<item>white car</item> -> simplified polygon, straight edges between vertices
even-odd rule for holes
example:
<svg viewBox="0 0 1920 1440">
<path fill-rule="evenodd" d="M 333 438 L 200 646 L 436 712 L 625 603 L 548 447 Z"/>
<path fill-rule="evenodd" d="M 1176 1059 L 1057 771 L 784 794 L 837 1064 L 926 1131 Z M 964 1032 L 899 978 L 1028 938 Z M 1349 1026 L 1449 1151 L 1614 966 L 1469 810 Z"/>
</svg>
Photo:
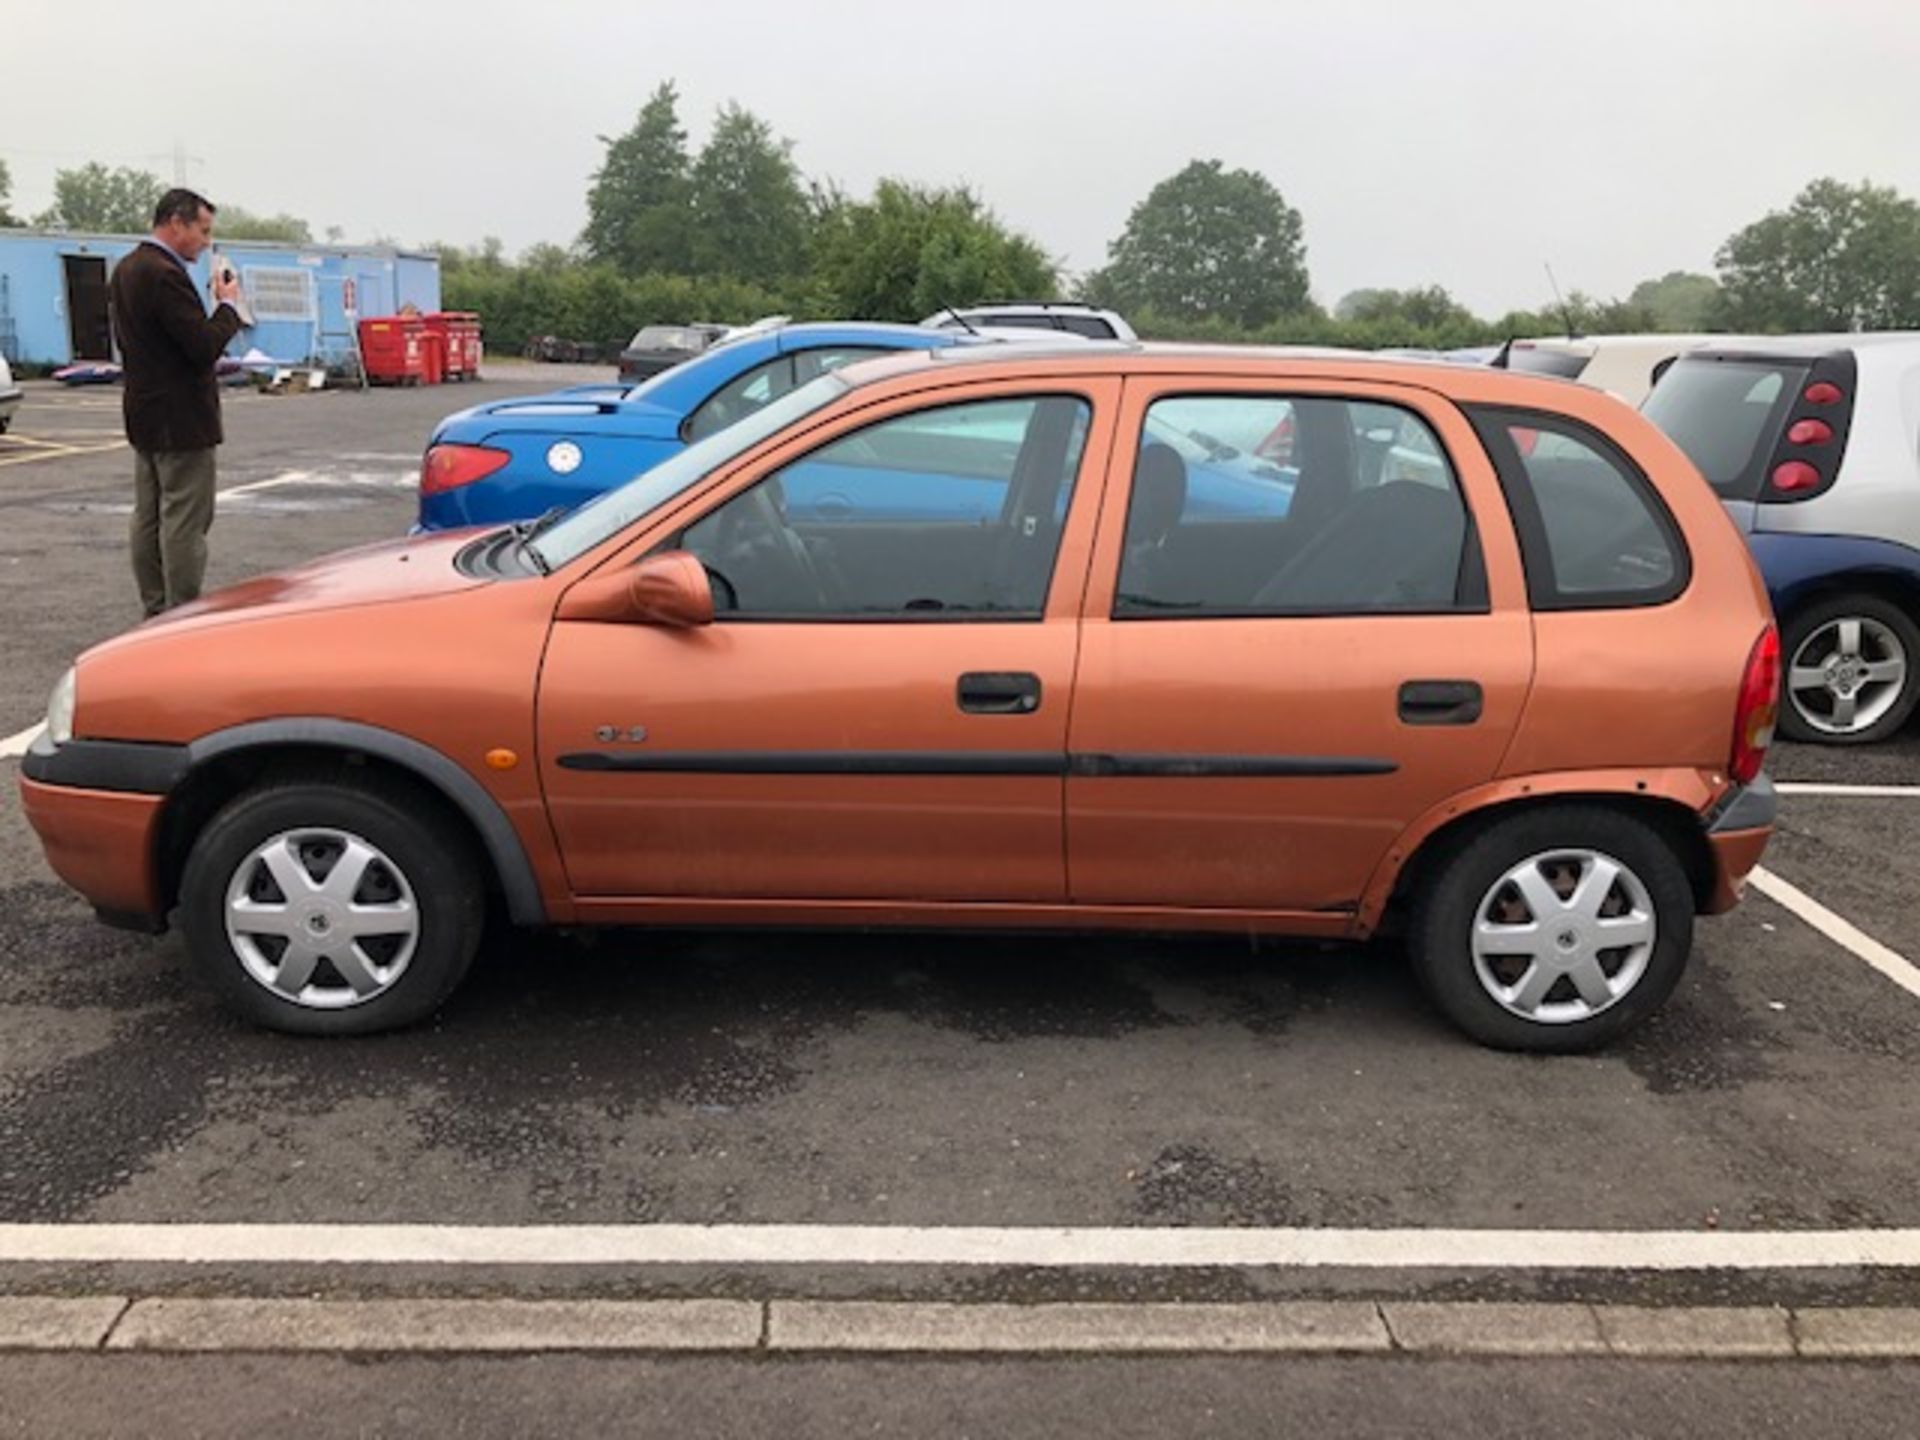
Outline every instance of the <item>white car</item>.
<svg viewBox="0 0 1920 1440">
<path fill-rule="evenodd" d="M 1740 337 L 1705 334 L 1648 334 L 1523 339 L 1514 341 L 1507 351 L 1506 368 L 1576 380 L 1582 384 L 1607 391 L 1635 408 L 1642 403 L 1662 373 L 1678 357 L 1701 346 L 1737 341 Z"/>
<path fill-rule="evenodd" d="M 4 355 L 0 355 L 0 434 L 5 434 L 22 401 L 23 391 L 14 383 L 8 363 Z"/>
<path fill-rule="evenodd" d="M 946 309 L 924 319 L 921 325 L 942 329 L 987 327 L 1045 331 L 1063 331 L 1091 339 L 1136 342 L 1138 338 L 1131 326 L 1113 310 L 1069 302 L 1007 302 Z"/>
</svg>

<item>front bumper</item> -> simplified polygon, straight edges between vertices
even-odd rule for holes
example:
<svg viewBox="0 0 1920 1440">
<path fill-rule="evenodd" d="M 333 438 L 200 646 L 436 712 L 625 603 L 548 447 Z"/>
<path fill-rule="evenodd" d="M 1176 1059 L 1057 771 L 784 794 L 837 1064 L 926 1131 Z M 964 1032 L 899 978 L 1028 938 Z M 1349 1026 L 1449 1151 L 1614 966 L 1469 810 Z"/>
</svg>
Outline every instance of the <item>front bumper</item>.
<svg viewBox="0 0 1920 1440">
<path fill-rule="evenodd" d="M 1777 794 L 1771 778 L 1763 774 L 1752 783 L 1731 793 L 1710 817 L 1705 836 L 1712 861 L 1712 873 L 1702 911 L 1707 914 L 1719 914 L 1731 910 L 1739 903 L 1749 874 L 1757 866 L 1771 838 L 1778 809 Z"/>
<path fill-rule="evenodd" d="M 0 422 L 9 421 L 17 411 L 23 399 L 24 393 L 19 387 L 0 389 Z"/>
<path fill-rule="evenodd" d="M 153 932 L 165 927 L 154 843 L 166 797 L 186 771 L 186 747 L 79 741 L 56 745 L 43 734 L 23 757 L 18 785 L 23 811 L 40 840 L 50 866 L 61 879 L 88 900 L 106 921 Z"/>
</svg>

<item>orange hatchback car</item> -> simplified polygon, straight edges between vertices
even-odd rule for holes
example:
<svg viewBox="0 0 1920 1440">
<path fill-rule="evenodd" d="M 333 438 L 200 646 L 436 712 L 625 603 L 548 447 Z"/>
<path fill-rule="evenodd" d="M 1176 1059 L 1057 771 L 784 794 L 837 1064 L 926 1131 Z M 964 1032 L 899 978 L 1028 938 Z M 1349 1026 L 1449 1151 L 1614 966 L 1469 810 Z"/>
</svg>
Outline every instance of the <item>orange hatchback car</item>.
<svg viewBox="0 0 1920 1440">
<path fill-rule="evenodd" d="M 234 586 L 87 652 L 56 690 L 47 729 L 23 763 L 23 801 L 54 868 L 110 921 L 157 931 L 175 916 L 194 962 L 224 999 L 261 1023 L 291 1031 L 360 1034 L 429 1015 L 463 978 L 485 925 L 810 925 L 1231 931 L 1345 941 L 1399 932 L 1437 1005 L 1473 1037 L 1500 1047 L 1568 1051 L 1604 1042 L 1654 1011 L 1683 973 L 1695 915 L 1730 908 L 1771 833 L 1774 792 L 1760 770 L 1777 710 L 1778 650 L 1766 597 L 1740 537 L 1681 452 L 1626 407 L 1591 389 L 1502 371 L 1342 355 L 1084 344 L 891 357 L 821 376 L 563 519 L 379 545 Z"/>
</svg>

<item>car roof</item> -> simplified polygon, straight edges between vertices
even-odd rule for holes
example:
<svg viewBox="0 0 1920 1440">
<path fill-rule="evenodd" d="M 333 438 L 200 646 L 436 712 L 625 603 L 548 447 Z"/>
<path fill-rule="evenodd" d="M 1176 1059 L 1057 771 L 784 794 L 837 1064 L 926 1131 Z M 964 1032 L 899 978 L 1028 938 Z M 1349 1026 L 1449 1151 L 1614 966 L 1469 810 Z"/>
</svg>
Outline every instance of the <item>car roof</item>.
<svg viewBox="0 0 1920 1440">
<path fill-rule="evenodd" d="M 1737 338 L 1706 333 L 1655 332 L 1643 333 L 1521 338 L 1514 341 L 1514 349 L 1525 348 L 1583 354 L 1644 350 L 1649 353 L 1682 351 L 1719 340 Z"/>
<path fill-rule="evenodd" d="M 1417 386 L 1470 400 L 1535 403 L 1546 409 L 1585 408 L 1587 396 L 1607 400 L 1604 393 L 1558 377 L 1437 359 L 1381 356 L 1372 352 L 1337 348 L 1215 345 L 1062 338 L 1059 343 L 1041 341 L 1003 346 L 958 346 L 930 353 L 903 352 L 861 361 L 835 372 L 852 388 L 921 373 L 961 368 L 1014 375 L 1191 375 L 1197 378 L 1268 374 L 1277 379 L 1346 379 Z"/>
<path fill-rule="evenodd" d="M 1008 300 L 983 302 L 953 308 L 964 314 L 971 314 L 992 311 L 1025 311 L 1048 312 L 1067 311 L 1079 313 L 1101 314 L 1112 313 L 1106 309 L 1083 302 L 1067 301 Z M 937 314 L 949 314 L 952 310 L 944 309 Z"/>
<path fill-rule="evenodd" d="M 1694 352 L 1699 355 L 1729 356 L 1736 354 L 1756 357 L 1815 358 L 1841 351 L 1894 351 L 1905 347 L 1920 348 L 1920 331 L 1884 331 L 1880 332 L 1839 332 L 1761 337 L 1719 337 Z"/>
</svg>

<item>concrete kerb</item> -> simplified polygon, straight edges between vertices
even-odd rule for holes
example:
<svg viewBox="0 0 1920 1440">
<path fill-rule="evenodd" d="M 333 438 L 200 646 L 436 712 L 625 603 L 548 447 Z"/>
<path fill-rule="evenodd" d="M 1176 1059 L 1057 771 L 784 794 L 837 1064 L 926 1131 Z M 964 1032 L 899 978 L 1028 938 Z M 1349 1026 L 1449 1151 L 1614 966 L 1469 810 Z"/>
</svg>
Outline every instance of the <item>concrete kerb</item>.
<svg viewBox="0 0 1920 1440">
<path fill-rule="evenodd" d="M 1920 1360 L 1920 1308 L 1659 1307 L 1471 1302 L 1072 1303 L 1012 1304 L 773 1300 L 280 1299 L 0 1296 L 0 1350 L 172 1353 L 740 1353 L 795 1357 L 810 1355 L 1302 1355 L 1699 1360 Z"/>
</svg>

